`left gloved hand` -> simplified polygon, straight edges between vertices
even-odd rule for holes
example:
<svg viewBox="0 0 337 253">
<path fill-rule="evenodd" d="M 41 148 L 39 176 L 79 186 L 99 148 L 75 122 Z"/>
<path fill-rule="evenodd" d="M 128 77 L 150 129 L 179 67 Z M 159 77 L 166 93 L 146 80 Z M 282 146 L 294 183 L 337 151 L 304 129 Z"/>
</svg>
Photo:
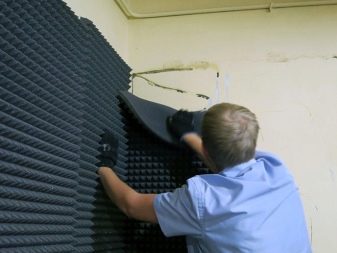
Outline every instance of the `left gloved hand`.
<svg viewBox="0 0 337 253">
<path fill-rule="evenodd" d="M 102 167 L 104 166 L 112 168 L 116 165 L 118 156 L 118 145 L 119 147 L 118 139 L 110 132 L 106 130 L 101 136 L 101 139 L 99 143 L 100 145 L 99 149 L 100 153 L 97 157 L 100 161 L 97 165 L 97 166 Z"/>
</svg>

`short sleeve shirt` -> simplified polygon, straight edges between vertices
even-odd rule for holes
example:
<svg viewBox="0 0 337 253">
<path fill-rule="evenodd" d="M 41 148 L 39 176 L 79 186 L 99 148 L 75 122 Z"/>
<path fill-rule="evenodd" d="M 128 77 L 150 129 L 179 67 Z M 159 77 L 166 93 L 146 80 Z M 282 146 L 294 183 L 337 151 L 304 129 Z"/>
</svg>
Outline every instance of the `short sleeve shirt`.
<svg viewBox="0 0 337 253">
<path fill-rule="evenodd" d="M 154 202 L 155 211 L 162 231 L 168 237 L 172 236 L 185 235 L 186 239 L 188 252 L 233 253 L 246 253 L 250 252 L 269 253 L 311 253 L 311 248 L 309 240 L 302 206 L 298 190 L 291 175 L 282 161 L 272 154 L 263 152 L 257 152 L 255 158 L 245 163 L 224 170 L 216 174 L 209 174 L 196 176 L 189 179 L 186 185 L 174 191 L 157 195 Z"/>
</svg>

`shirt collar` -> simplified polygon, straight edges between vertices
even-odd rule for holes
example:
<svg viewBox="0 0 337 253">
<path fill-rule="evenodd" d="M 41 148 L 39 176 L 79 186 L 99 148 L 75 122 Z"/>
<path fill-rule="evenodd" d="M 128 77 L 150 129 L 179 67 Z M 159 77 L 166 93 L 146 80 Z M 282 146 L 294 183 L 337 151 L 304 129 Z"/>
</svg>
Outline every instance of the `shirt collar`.
<svg viewBox="0 0 337 253">
<path fill-rule="evenodd" d="M 219 172 L 219 174 L 229 177 L 238 177 L 243 175 L 248 171 L 250 170 L 252 164 L 253 165 L 256 161 L 254 158 L 248 161 L 232 167 L 226 168 Z"/>
</svg>

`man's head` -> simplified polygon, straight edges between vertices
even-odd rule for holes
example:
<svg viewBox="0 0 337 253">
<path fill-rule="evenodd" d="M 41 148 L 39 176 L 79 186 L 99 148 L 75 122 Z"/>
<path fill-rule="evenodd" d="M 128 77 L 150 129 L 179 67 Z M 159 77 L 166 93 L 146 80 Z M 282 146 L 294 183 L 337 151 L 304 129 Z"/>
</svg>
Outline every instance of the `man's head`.
<svg viewBox="0 0 337 253">
<path fill-rule="evenodd" d="M 212 106 L 205 114 L 202 125 L 202 139 L 204 148 L 208 156 L 214 165 L 216 171 L 220 171 L 223 169 L 234 166 L 247 161 L 254 157 L 259 128 L 259 126 L 255 114 L 246 108 L 238 105 L 227 103 L 223 103 Z"/>
</svg>

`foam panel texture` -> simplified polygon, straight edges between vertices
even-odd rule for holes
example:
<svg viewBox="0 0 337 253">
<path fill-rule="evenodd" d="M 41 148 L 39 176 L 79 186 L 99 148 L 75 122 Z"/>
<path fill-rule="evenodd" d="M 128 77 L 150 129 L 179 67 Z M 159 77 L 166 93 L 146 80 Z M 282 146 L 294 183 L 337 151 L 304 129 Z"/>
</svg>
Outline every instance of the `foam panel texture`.
<svg viewBox="0 0 337 253">
<path fill-rule="evenodd" d="M 120 159 L 116 169 L 121 178 L 126 179 L 127 144 L 118 101 L 116 97 L 119 91 L 128 89 L 130 69 L 109 45 L 91 22 L 85 19 L 79 19 L 62 1 L 50 0 L 0 0 L 0 9 L 0 134 L 0 252 L 48 253 L 55 252 L 125 252 L 124 231 L 125 218 L 110 202 L 98 183 L 95 166 L 99 136 L 105 128 L 113 129 L 120 141 Z"/>
<path fill-rule="evenodd" d="M 186 179 L 197 174 L 202 174 L 208 172 L 198 158 L 186 147 L 179 148 L 160 139 L 141 124 L 125 104 L 122 104 L 125 127 L 127 133 L 128 145 L 128 164 L 127 168 L 128 174 L 127 181 L 133 188 L 142 193 L 162 193 L 172 191 L 186 183 Z M 162 233 L 158 225 L 151 224 L 132 220 L 128 220 L 126 231 L 127 252 L 148 252 L 146 253 L 157 252 L 165 253 L 172 252 L 186 252 L 186 245 L 184 237 L 180 237 L 166 238 Z"/>
<path fill-rule="evenodd" d="M 182 185 L 188 177 L 201 172 L 191 168 L 201 168 L 202 165 L 189 150 L 176 148 L 160 140 L 142 126 L 133 116 L 125 105 L 116 98 L 120 90 L 128 90 L 130 68 L 110 46 L 92 23 L 86 19 L 77 17 L 61 0 L 0 0 L 0 183 L 0 253 L 130 252 L 186 252 L 184 237 L 168 239 L 163 236 L 158 226 L 127 219 L 108 199 L 104 192 L 96 174 L 97 152 L 99 137 L 105 128 L 113 131 L 119 140 L 120 146 L 119 160 L 116 167 L 118 175 L 139 191 L 146 193 L 158 193 L 172 190 Z"/>
</svg>

